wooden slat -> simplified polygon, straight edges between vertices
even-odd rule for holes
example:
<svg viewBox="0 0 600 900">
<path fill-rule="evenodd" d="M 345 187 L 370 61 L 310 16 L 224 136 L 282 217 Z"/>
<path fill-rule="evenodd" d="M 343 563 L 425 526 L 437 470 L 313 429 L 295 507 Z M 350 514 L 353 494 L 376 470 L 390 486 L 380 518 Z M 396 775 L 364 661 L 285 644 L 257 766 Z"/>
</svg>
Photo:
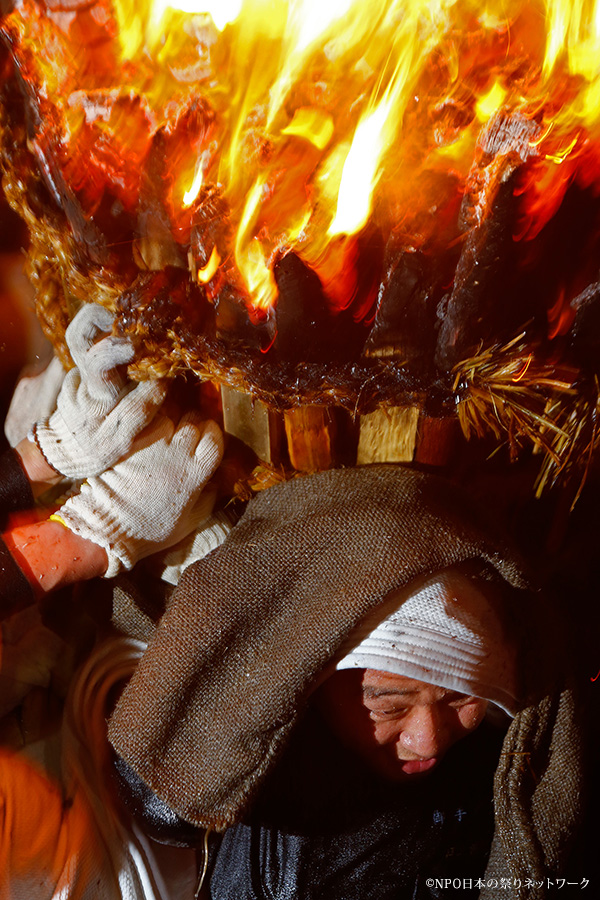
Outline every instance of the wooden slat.
<svg viewBox="0 0 600 900">
<path fill-rule="evenodd" d="M 411 462 L 414 458 L 420 410 L 416 405 L 409 407 L 399 407 L 381 408 L 372 413 L 361 416 L 357 460 L 358 465 L 380 462 Z"/>
<path fill-rule="evenodd" d="M 281 415 L 269 409 L 264 403 L 248 394 L 233 389 L 223 384 L 221 390 L 223 409 L 224 431 L 239 439 L 253 450 L 259 459 L 271 465 L 276 465 L 280 463 L 283 432 Z"/>
<path fill-rule="evenodd" d="M 459 422 L 456 417 L 437 418 L 421 416 L 418 427 L 418 435 L 414 461 L 421 464 L 435 466 L 445 466 L 449 462 L 460 432 Z"/>
<path fill-rule="evenodd" d="M 337 431 L 333 415 L 330 409 L 316 405 L 307 405 L 284 411 L 284 419 L 290 459 L 293 468 L 303 472 L 314 472 L 334 467 L 336 463 L 335 443 Z"/>
</svg>

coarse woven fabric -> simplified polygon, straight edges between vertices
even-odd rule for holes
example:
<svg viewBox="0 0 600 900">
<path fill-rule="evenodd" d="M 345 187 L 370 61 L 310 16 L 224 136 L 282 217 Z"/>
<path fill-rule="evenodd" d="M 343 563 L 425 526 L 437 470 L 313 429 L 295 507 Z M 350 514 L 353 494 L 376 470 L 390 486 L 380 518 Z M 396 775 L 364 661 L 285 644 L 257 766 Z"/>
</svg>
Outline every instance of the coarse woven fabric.
<svg viewBox="0 0 600 900">
<path fill-rule="evenodd" d="M 520 878 L 523 885 L 502 895 L 513 898 L 545 896 L 544 889 L 525 887 L 525 879 L 561 872 L 580 814 L 578 795 L 581 784 L 574 705 L 559 691 L 565 663 L 547 648 L 556 642 L 549 611 L 529 583 L 519 561 L 454 485 L 443 480 L 397 466 L 378 465 L 318 473 L 269 489 L 254 499 L 223 545 L 186 571 L 135 674 L 120 698 L 109 724 L 109 740 L 134 771 L 181 817 L 200 826 L 222 829 L 240 820 L 268 771 L 285 746 L 309 696 L 352 630 L 379 605 L 386 616 L 385 598 L 414 580 L 463 562 L 499 588 L 498 611 L 520 646 L 520 709 L 510 729 L 498 791 L 508 790 L 506 802 L 499 803 L 491 864 L 504 877 Z M 565 753 L 569 753 L 570 779 L 564 780 Z M 557 820 L 561 826 L 560 840 L 553 834 Z"/>
</svg>

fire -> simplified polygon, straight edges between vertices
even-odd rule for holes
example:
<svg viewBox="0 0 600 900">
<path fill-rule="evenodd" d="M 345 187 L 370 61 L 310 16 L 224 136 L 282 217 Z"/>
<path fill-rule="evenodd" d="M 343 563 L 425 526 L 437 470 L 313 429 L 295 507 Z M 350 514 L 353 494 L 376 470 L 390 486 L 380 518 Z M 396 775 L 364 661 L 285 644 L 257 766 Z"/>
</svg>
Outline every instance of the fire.
<svg viewBox="0 0 600 900">
<path fill-rule="evenodd" d="M 293 118 L 289 125 L 281 129 L 281 134 L 297 135 L 311 142 L 320 152 L 329 144 L 334 132 L 334 126 L 332 117 L 320 110 L 302 107 L 295 111 Z"/>
<path fill-rule="evenodd" d="M 228 24 L 236 20 L 241 11 L 242 4 L 242 0 L 217 0 L 211 4 L 204 0 L 174 0 L 165 4 L 165 0 L 154 0 L 155 5 L 154 8 L 164 3 L 165 8 L 170 7 L 190 14 L 199 13 L 205 13 L 210 15 L 216 27 L 219 31 L 223 31 Z"/>
<path fill-rule="evenodd" d="M 250 312 L 267 314 L 279 301 L 274 270 L 278 260 L 292 251 L 318 275 L 331 313 L 351 307 L 356 318 L 373 314 L 372 288 L 359 283 L 366 248 L 393 235 L 410 252 L 427 241 L 417 197 L 432 173 L 446 172 L 463 190 L 480 149 L 480 130 L 501 113 L 535 123 L 535 135 L 518 190 L 522 200 L 514 239 L 531 240 L 547 225 L 572 182 L 600 188 L 600 0 L 488 0 L 484 9 L 474 0 L 349 0 L 156 0 L 142 11 L 138 0 L 100 0 L 79 12 L 42 11 L 33 0 L 23 0 L 3 24 L 4 33 L 44 111 L 43 123 L 30 143 L 39 160 L 46 160 L 51 145 L 62 175 L 88 218 L 95 216 L 108 196 L 119 200 L 138 232 L 156 204 L 164 211 L 178 260 L 188 258 L 192 233 L 204 249 L 192 267 L 199 283 L 231 284 Z M 214 188 L 223 197 L 230 215 L 231 239 L 210 231 L 204 200 Z"/>
<path fill-rule="evenodd" d="M 207 265 L 198 271 L 197 274 L 198 281 L 203 284 L 210 282 L 216 273 L 221 262 L 221 259 L 217 250 L 216 245 L 212 251 Z"/>
<path fill-rule="evenodd" d="M 548 32 L 544 65 L 544 75 L 549 76 L 562 56 L 565 60 L 568 68 L 573 74 L 583 76 L 588 82 L 593 82 L 596 78 L 598 66 L 598 50 L 600 46 L 600 4 L 597 0 L 591 3 L 587 0 L 548 0 L 547 4 L 548 14 Z"/>
<path fill-rule="evenodd" d="M 499 82 L 495 82 L 490 91 L 479 99 L 476 105 L 476 113 L 479 119 L 484 122 L 490 119 L 492 115 L 500 109 L 506 97 L 507 92 Z"/>
<path fill-rule="evenodd" d="M 189 189 L 183 194 L 183 206 L 188 207 L 192 205 L 199 195 L 203 182 L 203 171 L 201 165 L 198 165 L 193 181 Z"/>
<path fill-rule="evenodd" d="M 265 184 L 258 181 L 250 191 L 238 231 L 235 252 L 239 269 L 244 278 L 252 299 L 253 306 L 258 309 L 267 310 L 273 303 L 277 292 L 273 274 L 266 262 L 261 244 L 253 232 L 261 207 L 262 194 L 265 188 Z"/>
<path fill-rule="evenodd" d="M 358 126 L 349 152 L 345 161 L 341 179 L 335 216 L 328 230 L 328 235 L 351 234 L 362 230 L 370 215 L 373 192 L 379 171 L 379 162 L 386 146 L 384 139 L 385 126 L 390 114 L 390 104 L 382 102 L 379 106 L 361 120 Z"/>
</svg>

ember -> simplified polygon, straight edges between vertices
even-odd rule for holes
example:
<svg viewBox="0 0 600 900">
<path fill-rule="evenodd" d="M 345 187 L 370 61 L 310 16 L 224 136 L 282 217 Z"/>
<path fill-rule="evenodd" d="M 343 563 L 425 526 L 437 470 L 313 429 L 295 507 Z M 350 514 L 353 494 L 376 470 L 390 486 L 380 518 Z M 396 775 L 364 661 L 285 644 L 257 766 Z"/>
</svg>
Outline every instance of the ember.
<svg viewBox="0 0 600 900">
<path fill-rule="evenodd" d="M 29 266 L 42 322 L 64 358 L 63 329 L 80 304 L 93 299 L 118 312 L 120 328 L 138 338 L 141 372 L 171 373 L 182 367 L 257 395 L 271 407 L 290 409 L 300 404 L 335 405 L 359 412 L 424 403 L 451 413 L 457 403 L 465 433 L 492 430 L 516 447 L 528 441 L 547 450 L 546 484 L 596 449 L 598 329 L 591 334 L 581 321 L 595 321 L 600 245 L 600 153 L 599 4 L 556 0 L 479 4 L 464 0 L 382 2 L 274 0 L 174 5 L 158 0 L 143 13 L 132 0 L 58 3 L 22 0 L 3 21 L 2 153 L 5 193 L 32 230 Z"/>
</svg>

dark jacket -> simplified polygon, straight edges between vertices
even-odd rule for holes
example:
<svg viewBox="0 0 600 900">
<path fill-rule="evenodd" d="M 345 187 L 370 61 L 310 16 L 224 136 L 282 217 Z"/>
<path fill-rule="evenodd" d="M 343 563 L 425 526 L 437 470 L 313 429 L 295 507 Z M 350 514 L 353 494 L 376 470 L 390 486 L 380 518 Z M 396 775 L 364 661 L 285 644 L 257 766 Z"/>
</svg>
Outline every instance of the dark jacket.
<svg viewBox="0 0 600 900">
<path fill-rule="evenodd" d="M 461 897 L 478 897 L 477 879 L 483 878 L 493 833 L 493 775 L 501 749 L 503 730 L 486 723 L 450 751 L 435 773 L 416 784 L 393 784 L 373 773 L 326 729 L 317 712 L 310 712 L 296 732 L 287 751 L 267 780 L 260 796 L 243 823 L 235 825 L 214 841 L 209 877 L 210 900 L 362 900 L 370 896 L 382 900 L 432 900 L 455 895 L 457 880 L 461 882 Z"/>
</svg>

